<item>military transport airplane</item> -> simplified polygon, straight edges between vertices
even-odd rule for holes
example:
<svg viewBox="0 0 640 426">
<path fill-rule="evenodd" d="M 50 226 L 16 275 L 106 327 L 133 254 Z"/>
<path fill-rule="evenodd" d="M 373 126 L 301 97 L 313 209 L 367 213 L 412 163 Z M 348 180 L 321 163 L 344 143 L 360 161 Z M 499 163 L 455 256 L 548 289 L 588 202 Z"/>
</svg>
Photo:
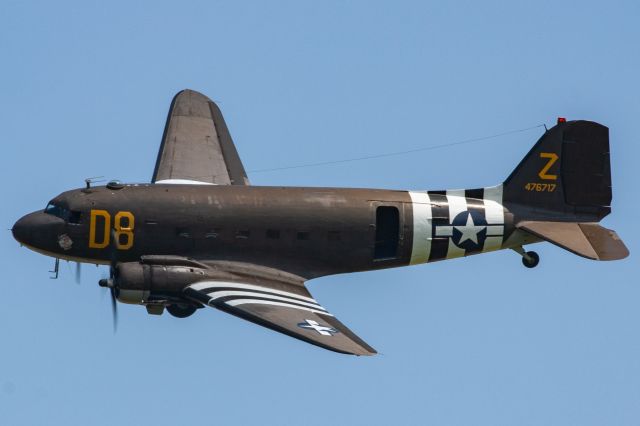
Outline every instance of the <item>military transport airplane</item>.
<svg viewBox="0 0 640 426">
<path fill-rule="evenodd" d="M 305 286 L 306 280 L 329 275 L 426 263 L 510 248 L 520 254 L 525 267 L 535 267 L 540 259 L 535 252 L 523 250 L 523 245 L 546 241 L 594 261 L 626 258 L 629 252 L 616 233 L 597 224 L 610 212 L 611 190 L 608 128 L 595 122 L 558 120 L 558 124 L 545 132 L 504 183 L 491 187 L 464 190 L 422 191 L 251 186 L 218 106 L 199 92 L 184 89 L 172 101 L 151 184 L 123 184 L 117 181 L 64 192 L 51 200 L 45 208 L 22 217 L 12 228 L 15 239 L 21 244 L 46 256 L 78 262 L 110 265 L 110 278 L 101 280 L 99 284 L 110 289 L 115 318 L 117 301 L 145 306 L 149 314 L 160 314 L 166 309 L 173 316 L 184 318 L 207 305 L 329 350 L 356 355 L 371 355 L 377 352 L 345 326 L 314 299 Z"/>
</svg>

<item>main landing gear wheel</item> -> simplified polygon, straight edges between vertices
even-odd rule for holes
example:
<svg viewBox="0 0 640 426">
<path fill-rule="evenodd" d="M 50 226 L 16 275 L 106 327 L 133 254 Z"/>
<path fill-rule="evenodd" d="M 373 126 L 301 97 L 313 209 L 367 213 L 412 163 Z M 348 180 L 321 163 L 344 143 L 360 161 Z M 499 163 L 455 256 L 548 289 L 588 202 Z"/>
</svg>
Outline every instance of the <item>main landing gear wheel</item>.
<svg viewBox="0 0 640 426">
<path fill-rule="evenodd" d="M 528 268 L 532 268 L 536 267 L 539 263 L 540 259 L 538 254 L 536 252 L 532 251 L 528 251 L 523 254 L 522 258 L 522 262 L 524 266 Z"/>
<path fill-rule="evenodd" d="M 191 316 L 195 312 L 197 308 L 195 306 L 187 304 L 171 304 L 166 307 L 167 311 L 173 316 L 179 318 L 185 318 Z"/>
</svg>

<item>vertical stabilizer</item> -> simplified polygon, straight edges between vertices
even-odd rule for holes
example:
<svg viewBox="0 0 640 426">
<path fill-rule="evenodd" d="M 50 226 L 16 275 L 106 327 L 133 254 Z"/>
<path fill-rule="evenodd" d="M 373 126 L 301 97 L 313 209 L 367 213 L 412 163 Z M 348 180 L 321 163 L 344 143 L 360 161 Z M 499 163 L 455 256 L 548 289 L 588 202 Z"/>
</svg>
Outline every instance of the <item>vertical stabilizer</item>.
<svg viewBox="0 0 640 426">
<path fill-rule="evenodd" d="M 584 221 L 598 222 L 609 213 L 612 196 L 609 151 L 609 141 L 608 128 L 598 123 L 587 121 L 568 121 L 559 123 L 544 134 L 504 183 L 504 204 L 517 214 L 531 220 Z"/>
</svg>

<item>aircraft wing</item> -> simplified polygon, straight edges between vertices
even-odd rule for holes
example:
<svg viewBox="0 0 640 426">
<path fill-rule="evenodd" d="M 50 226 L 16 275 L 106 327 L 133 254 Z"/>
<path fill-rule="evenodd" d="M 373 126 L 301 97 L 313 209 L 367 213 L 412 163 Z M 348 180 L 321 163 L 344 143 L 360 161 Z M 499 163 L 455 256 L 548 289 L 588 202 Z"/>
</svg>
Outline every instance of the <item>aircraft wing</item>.
<svg viewBox="0 0 640 426">
<path fill-rule="evenodd" d="M 297 285 L 265 282 L 261 285 L 234 282 L 214 281 L 204 281 L 187 286 L 184 291 L 185 297 L 290 336 L 333 351 L 356 355 L 375 355 L 376 351 L 356 335 L 313 299 L 304 285 Z"/>
<path fill-rule="evenodd" d="M 174 97 L 169 112 L 152 180 L 153 183 L 192 183 L 226 185 L 249 185 L 249 181 L 220 110 L 215 103 L 202 94 L 191 90 L 183 90 Z"/>
</svg>

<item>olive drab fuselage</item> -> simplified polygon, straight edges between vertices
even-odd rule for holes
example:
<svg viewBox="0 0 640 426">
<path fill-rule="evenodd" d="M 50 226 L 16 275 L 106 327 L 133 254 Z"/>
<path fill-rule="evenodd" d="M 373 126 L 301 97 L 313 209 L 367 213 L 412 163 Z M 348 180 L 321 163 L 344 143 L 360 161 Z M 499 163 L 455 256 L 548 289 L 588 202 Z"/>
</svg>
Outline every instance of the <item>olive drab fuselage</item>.
<svg viewBox="0 0 640 426">
<path fill-rule="evenodd" d="M 115 189 L 96 187 L 65 192 L 51 201 L 51 205 L 59 206 L 66 216 L 75 215 L 75 221 L 63 218 L 55 236 L 41 235 L 42 240 L 32 245 L 63 258 L 109 263 L 111 244 L 115 244 L 119 262 L 136 261 L 144 255 L 177 255 L 200 259 L 211 259 L 257 264 L 289 272 L 308 279 L 332 274 L 388 268 L 467 255 L 483 251 L 479 239 L 497 238 L 499 242 L 492 249 L 499 249 L 514 229 L 507 213 L 498 225 L 487 225 L 481 190 L 475 190 L 481 198 L 465 197 L 464 190 L 459 198 L 445 191 L 423 192 L 358 189 L 195 185 L 145 184 L 141 185 L 124 185 Z M 455 232 L 464 233 L 468 218 L 454 227 L 450 201 L 465 198 L 467 204 L 455 214 L 464 216 L 469 211 L 475 227 L 456 254 L 452 253 Z M 428 244 L 432 247 L 430 256 L 416 261 L 416 252 Z M 419 217 L 425 209 L 431 210 L 427 219 Z M 419 229 L 424 224 L 432 229 L 416 232 L 416 222 Z M 489 235 L 492 227 L 501 229 L 493 237 Z M 419 198 L 423 195 L 430 198 L 424 203 Z M 496 209 L 504 208 L 497 202 Z M 473 250 L 475 243 L 480 250 Z"/>
</svg>

